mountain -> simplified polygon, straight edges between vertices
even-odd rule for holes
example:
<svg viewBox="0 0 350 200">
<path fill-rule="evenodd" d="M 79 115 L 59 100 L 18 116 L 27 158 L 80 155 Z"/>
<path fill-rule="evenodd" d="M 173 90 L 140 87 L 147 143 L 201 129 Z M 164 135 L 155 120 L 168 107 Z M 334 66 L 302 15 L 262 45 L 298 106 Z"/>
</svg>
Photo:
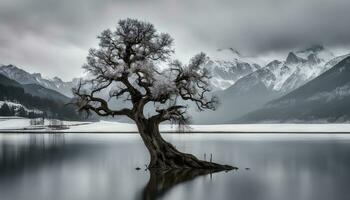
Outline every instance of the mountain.
<svg viewBox="0 0 350 200">
<path fill-rule="evenodd" d="M 208 114 L 200 114 L 192 111 L 193 119 L 194 123 L 230 123 L 230 120 L 239 118 L 246 114 L 259 108 L 271 100 L 276 99 L 298 88 L 334 66 L 335 62 L 328 62 L 335 56 L 321 45 L 315 45 L 308 48 L 288 53 L 284 61 L 274 60 L 263 67 L 238 79 L 232 86 L 222 91 L 217 91 L 213 93 L 218 96 L 221 101 L 221 104 L 215 112 L 208 112 Z"/>
<path fill-rule="evenodd" d="M 248 58 L 244 58 L 238 51 L 231 48 L 227 49 L 219 49 L 215 52 L 210 55 L 209 54 L 210 58 L 204 67 L 210 71 L 212 76 L 212 84 L 214 90 L 223 90 L 233 85 L 236 81 L 245 76 L 261 68 L 261 66 Z"/>
<path fill-rule="evenodd" d="M 258 58 L 242 56 L 238 51 L 232 48 L 224 49 L 219 49 L 215 52 L 209 54 L 210 59 L 208 61 L 204 66 L 211 72 L 212 78 L 212 84 L 215 91 L 226 89 L 236 83 L 240 79 L 248 75 L 255 76 L 255 78 L 260 80 L 266 87 L 276 91 L 281 91 L 282 93 L 286 93 L 304 84 L 308 81 L 316 77 L 320 74 L 328 69 L 325 64 L 334 57 L 333 53 L 326 49 L 320 45 L 314 45 L 307 48 L 300 50 L 289 52 L 284 61 L 274 60 L 265 65 Z"/>
<path fill-rule="evenodd" d="M 0 75 L 0 85 L 7 86 L 21 87 L 21 84 L 20 84 L 16 81 L 9 78 L 8 77 L 1 74 Z"/>
<path fill-rule="evenodd" d="M 285 59 L 273 60 L 264 65 L 258 58 L 244 56 L 239 52 L 232 48 L 218 50 L 209 54 L 209 59 L 204 67 L 210 71 L 212 75 L 212 81 L 214 89 L 213 94 L 218 96 L 222 103 L 215 112 L 197 113 L 194 105 L 189 108 L 190 113 L 193 117 L 193 122 L 201 124 L 216 123 L 229 123 L 259 109 L 268 102 L 281 97 L 301 87 L 333 67 L 339 63 L 345 57 L 335 57 L 332 52 L 319 45 L 315 45 L 300 50 L 292 51 L 285 55 Z M 57 77 L 50 79 L 45 79 L 38 73 L 29 73 L 13 65 L 4 65 L 0 67 L 0 73 L 16 81 L 19 86 L 27 94 L 38 97 L 45 98 L 60 102 L 67 102 L 71 94 L 71 89 L 75 84 L 77 79 L 70 82 L 65 82 Z M 125 105 L 118 101 L 109 102 L 115 107 Z M 107 92 L 106 94 L 99 94 L 104 97 L 108 96 Z M 69 97 L 60 94 L 60 93 L 65 94 Z"/>
<path fill-rule="evenodd" d="M 39 85 L 29 84 L 23 85 L 1 74 L 0 75 L 0 96 L 1 106 L 0 111 L 1 111 L 0 115 L 5 114 L 6 115 L 10 113 L 25 117 L 32 117 L 43 116 L 53 118 L 72 120 L 81 120 L 81 117 L 75 112 L 75 108 L 70 105 L 66 105 L 69 99 L 69 98 L 53 90 L 48 89 Z M 8 111 L 12 108 L 12 112 Z"/>
<path fill-rule="evenodd" d="M 333 54 L 322 46 L 318 45 L 315 45 L 306 49 L 293 52 L 290 52 L 284 61 L 280 61 L 276 60 L 270 62 L 264 67 L 243 78 L 252 80 L 257 79 L 261 81 L 265 86 L 265 87 L 283 94 L 287 93 L 297 88 L 316 77 L 333 66 L 325 64 L 335 56 Z"/>
<path fill-rule="evenodd" d="M 214 124 L 229 123 L 229 119 L 234 119 L 253 111 L 260 107 L 270 100 L 280 97 L 280 93 L 279 93 L 268 88 L 258 79 L 249 80 L 251 79 L 240 79 L 237 83 L 227 89 L 223 91 L 217 91 L 212 94 L 218 96 L 220 102 L 217 109 L 214 111 L 197 112 L 193 109 L 189 109 L 192 117 L 192 122 L 196 124 Z"/>
<path fill-rule="evenodd" d="M 71 97 L 72 95 L 71 89 L 74 85 L 77 81 L 75 80 L 69 82 L 65 82 L 60 79 L 61 78 L 55 77 L 52 79 L 44 79 L 40 73 L 33 73 L 31 74 L 13 65 L 3 65 L 1 66 L 0 67 L 0 74 L 2 74 L 22 84 L 33 84 L 40 85 L 46 88 L 57 91 L 65 95 L 66 96 Z"/>
<path fill-rule="evenodd" d="M 23 87 L 25 92 L 34 96 L 50 99 L 55 101 L 60 102 L 68 103 L 71 100 L 68 97 L 54 90 L 48 89 L 40 85 L 32 84 L 23 84 L 22 87 Z"/>
<path fill-rule="evenodd" d="M 21 73 L 10 73 L 17 78 L 22 80 L 25 84 L 21 84 L 18 82 L 12 79 L 0 72 L 0 84 L 6 85 L 9 86 L 13 86 L 23 88 L 25 92 L 32 95 L 33 96 L 38 96 L 38 97 L 51 99 L 55 101 L 64 102 L 66 103 L 69 102 L 70 98 L 56 91 L 37 84 L 27 84 L 27 82 L 31 82 L 31 76 L 28 76 L 28 73 L 18 68 L 13 66 L 7 67 L 2 66 L 1 68 L 0 66 L 0 70 L 3 69 L 5 70 L 9 72 L 11 70 L 6 70 L 7 69 L 11 68 L 15 69 L 12 71 L 17 71 Z"/>
<path fill-rule="evenodd" d="M 236 122 L 295 122 L 311 122 L 315 121 L 332 122 L 342 122 L 350 120 L 350 54 L 333 59 L 328 65 L 336 64 L 333 67 L 324 73 L 306 84 L 284 96 L 268 103 L 262 108 L 246 115 L 237 120 L 233 120 Z"/>
</svg>

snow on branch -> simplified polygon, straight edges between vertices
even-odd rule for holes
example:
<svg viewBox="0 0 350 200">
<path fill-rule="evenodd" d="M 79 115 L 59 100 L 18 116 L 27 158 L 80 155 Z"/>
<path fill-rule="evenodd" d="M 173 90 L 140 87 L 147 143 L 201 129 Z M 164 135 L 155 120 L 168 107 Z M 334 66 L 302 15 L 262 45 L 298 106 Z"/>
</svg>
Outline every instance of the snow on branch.
<svg viewBox="0 0 350 200">
<path fill-rule="evenodd" d="M 75 102 L 79 110 L 92 111 L 102 116 L 113 115 L 128 115 L 132 120 L 144 119 L 143 110 L 145 105 L 150 102 L 160 105 L 162 108 L 154 107 L 154 111 L 159 114 L 149 118 L 160 122 L 168 120 L 184 123 L 188 122 L 186 114 L 187 105 L 180 105 L 187 101 L 193 101 L 200 112 L 207 109 L 214 110 L 218 101 L 216 97 L 208 97 L 208 93 L 211 91 L 210 84 L 210 77 L 209 73 L 202 65 L 208 60 L 204 52 L 197 55 L 190 60 L 189 64 L 185 65 L 176 60 L 170 62 L 170 57 L 173 52 L 172 46 L 173 40 L 167 33 L 158 33 L 152 24 L 133 19 L 119 20 L 118 27 L 113 31 L 109 29 L 103 31 L 98 37 L 99 41 L 99 48 L 90 50 L 87 58 L 87 62 L 83 67 L 88 73 L 91 78 L 80 83 L 73 91 L 75 95 Z M 108 93 L 110 99 L 120 99 L 122 96 L 132 103 L 132 109 L 113 110 L 109 108 L 108 101 L 98 95 L 96 95 L 105 91 Z M 168 63 L 168 67 L 160 69 L 159 64 Z"/>
</svg>

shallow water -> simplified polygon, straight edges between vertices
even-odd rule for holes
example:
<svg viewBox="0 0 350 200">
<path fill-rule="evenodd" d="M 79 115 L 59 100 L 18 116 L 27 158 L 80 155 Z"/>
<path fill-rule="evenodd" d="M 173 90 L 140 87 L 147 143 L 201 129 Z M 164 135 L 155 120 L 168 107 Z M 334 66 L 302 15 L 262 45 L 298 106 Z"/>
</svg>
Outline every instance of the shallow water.
<svg viewBox="0 0 350 200">
<path fill-rule="evenodd" d="M 341 200 L 350 199 L 350 135 L 334 134 L 315 134 L 311 135 L 299 134 L 168 134 L 164 137 L 180 150 L 192 153 L 203 159 L 205 152 L 208 159 L 213 154 L 213 161 L 239 167 L 239 171 L 222 172 L 196 177 L 190 180 L 167 180 L 168 176 L 163 177 L 162 181 L 168 184 L 162 189 L 156 184 L 156 190 L 149 189 L 155 185 L 150 184 L 150 172 L 143 169 L 148 162 L 148 155 L 138 135 L 134 134 L 0 134 L 0 200 L 39 200 L 43 199 L 58 200 L 74 200 L 78 199 L 91 200 L 119 199 L 123 200 L 146 199 L 157 199 L 184 200 L 189 199 L 212 200 L 229 200 L 233 199 L 246 200 L 293 200 L 304 199 L 327 200 L 332 199 Z M 141 166 L 139 171 L 134 169 Z"/>
</svg>

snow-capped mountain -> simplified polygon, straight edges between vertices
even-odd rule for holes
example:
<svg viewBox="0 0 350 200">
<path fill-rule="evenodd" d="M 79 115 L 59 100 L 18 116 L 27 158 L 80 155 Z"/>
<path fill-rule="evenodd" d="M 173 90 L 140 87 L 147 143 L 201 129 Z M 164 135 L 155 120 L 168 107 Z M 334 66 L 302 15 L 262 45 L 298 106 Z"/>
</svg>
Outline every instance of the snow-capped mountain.
<svg viewBox="0 0 350 200">
<path fill-rule="evenodd" d="M 210 60 L 206 63 L 205 67 L 211 72 L 212 78 L 211 82 L 214 90 L 223 90 L 233 85 L 236 81 L 245 76 L 261 68 L 261 66 L 248 58 L 244 58 L 238 51 L 231 48 L 227 49 L 219 49 L 215 52 L 209 55 Z"/>
<path fill-rule="evenodd" d="M 70 99 L 57 91 L 46 88 L 40 85 L 34 84 L 21 84 L 14 80 L 10 79 L 6 76 L 0 73 L 0 111 L 0 115 L 9 116 L 18 115 L 16 116 L 28 117 L 43 116 L 52 118 L 63 119 L 80 120 L 81 118 L 75 110 L 75 107 L 71 105 L 67 105 Z"/>
<path fill-rule="evenodd" d="M 71 97 L 72 96 L 71 89 L 73 87 L 77 80 L 75 80 L 67 82 L 62 81 L 60 78 L 56 77 L 49 79 L 44 78 L 40 73 L 33 73 L 31 74 L 13 65 L 3 65 L 1 66 L 0 67 L 0 73 L 22 84 L 35 84 L 43 86 L 43 87 L 57 91 L 69 97 Z"/>
<path fill-rule="evenodd" d="M 259 79 L 267 88 L 284 93 L 291 91 L 297 88 L 316 77 L 331 67 L 325 64 L 334 57 L 333 53 L 326 49 L 320 45 L 314 45 L 310 47 L 300 50 L 290 52 L 287 56 L 285 60 L 274 60 L 265 65 L 261 61 L 256 58 L 243 56 L 236 50 L 232 48 L 224 49 L 220 49 L 215 52 L 209 54 L 209 60 L 205 66 L 211 73 L 212 77 L 212 83 L 214 90 L 223 90 L 235 84 L 239 80 L 243 78 L 248 79 Z M 244 82 L 247 83 L 246 79 Z"/>
<path fill-rule="evenodd" d="M 326 64 L 335 56 L 330 51 L 326 50 L 323 46 L 316 45 L 309 48 L 300 51 L 290 52 L 284 61 L 275 60 L 269 63 L 264 67 L 254 72 L 243 78 L 244 79 L 258 79 L 268 88 L 274 91 L 285 93 L 289 92 L 299 87 L 309 81 L 313 79 L 333 66 L 334 65 Z M 248 84 L 242 87 L 250 86 Z M 247 82 L 246 80 L 243 82 Z"/>
<path fill-rule="evenodd" d="M 281 61 L 277 60 L 272 61 L 265 66 L 241 78 L 228 88 L 222 91 L 215 92 L 222 103 L 216 111 L 206 115 L 193 113 L 193 121 L 196 123 L 230 123 L 233 121 L 224 121 L 230 118 L 233 120 L 238 118 L 261 107 L 266 103 L 274 99 L 276 99 L 296 89 L 312 80 L 330 69 L 343 59 L 344 59 L 344 56 L 336 57 L 329 51 L 320 45 L 316 45 L 302 50 L 291 52 L 286 56 L 286 59 Z"/>
<path fill-rule="evenodd" d="M 241 123 L 272 122 L 336 122 L 344 122 L 350 120 L 350 54 L 336 58 L 327 64 L 331 65 L 336 64 L 324 73 L 306 84 L 282 97 L 269 102 L 257 110 L 246 115 L 235 121 Z"/>
</svg>

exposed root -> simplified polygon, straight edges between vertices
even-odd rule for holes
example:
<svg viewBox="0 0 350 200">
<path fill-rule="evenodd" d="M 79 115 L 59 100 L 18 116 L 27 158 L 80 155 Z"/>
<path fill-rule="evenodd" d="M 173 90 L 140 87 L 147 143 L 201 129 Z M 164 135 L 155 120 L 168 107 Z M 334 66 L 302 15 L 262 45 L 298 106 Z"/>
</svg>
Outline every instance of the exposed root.
<svg viewBox="0 0 350 200">
<path fill-rule="evenodd" d="M 193 155 L 180 152 L 174 146 L 163 139 L 159 132 L 159 123 L 144 122 L 146 123 L 137 123 L 139 131 L 144 143 L 148 150 L 150 154 L 150 163 L 148 166 L 149 169 L 160 169 L 164 170 L 171 169 L 190 169 L 215 170 L 233 170 L 238 168 L 228 165 L 223 165 L 211 162 L 200 160 Z"/>
<path fill-rule="evenodd" d="M 150 164 L 147 168 L 168 169 L 194 169 L 217 170 L 233 170 L 238 168 L 228 165 L 223 165 L 211 162 L 200 160 L 193 155 L 180 152 L 172 145 L 166 141 L 162 140 L 160 146 L 158 141 L 158 147 L 161 147 L 161 149 L 157 148 L 154 151 L 151 156 L 151 160 Z"/>
</svg>

